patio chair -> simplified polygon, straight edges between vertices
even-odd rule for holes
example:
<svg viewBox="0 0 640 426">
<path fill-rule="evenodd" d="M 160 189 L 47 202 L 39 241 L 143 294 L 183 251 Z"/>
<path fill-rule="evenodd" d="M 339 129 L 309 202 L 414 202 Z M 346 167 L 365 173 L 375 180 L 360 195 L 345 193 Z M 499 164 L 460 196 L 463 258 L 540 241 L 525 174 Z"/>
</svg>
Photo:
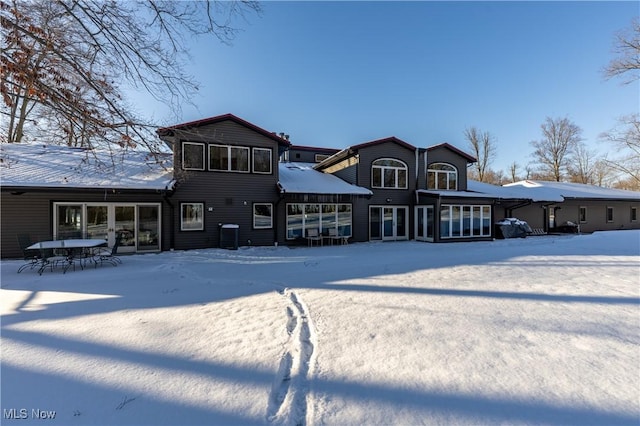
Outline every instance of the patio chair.
<svg viewBox="0 0 640 426">
<path fill-rule="evenodd" d="M 73 265 L 75 272 L 75 264 L 70 256 L 62 249 L 56 249 L 44 248 L 40 247 L 40 258 L 41 258 L 39 263 L 40 267 L 38 273 L 41 275 L 48 266 L 52 272 L 55 267 L 62 265 L 63 270 L 63 274 Z"/>
<path fill-rule="evenodd" d="M 330 239 L 332 246 L 334 242 L 338 242 L 336 243 L 341 244 L 343 243 L 343 237 L 339 235 L 338 234 L 337 229 L 333 228 L 329 228 L 331 229 L 328 229 L 328 236 Z"/>
<path fill-rule="evenodd" d="M 319 230 L 317 228 L 307 229 L 307 237 L 308 244 L 309 246 L 313 246 L 313 241 L 319 242 L 320 246 L 323 242 L 323 237 L 319 234 Z"/>
<path fill-rule="evenodd" d="M 100 248 L 94 255 L 94 260 L 96 268 L 99 261 L 101 265 L 105 262 L 111 263 L 113 266 L 117 266 L 119 264 L 123 264 L 119 257 L 116 256 L 118 248 L 120 245 L 123 236 L 119 233 L 116 237 L 113 247 L 109 248 Z"/>
<path fill-rule="evenodd" d="M 37 266 L 39 266 L 41 258 L 39 250 L 28 250 L 27 247 L 31 246 L 32 242 L 29 234 L 17 234 L 17 240 L 20 248 L 23 253 L 25 264 L 20 267 L 17 272 L 19 273 L 28 267 L 32 269 Z"/>
</svg>

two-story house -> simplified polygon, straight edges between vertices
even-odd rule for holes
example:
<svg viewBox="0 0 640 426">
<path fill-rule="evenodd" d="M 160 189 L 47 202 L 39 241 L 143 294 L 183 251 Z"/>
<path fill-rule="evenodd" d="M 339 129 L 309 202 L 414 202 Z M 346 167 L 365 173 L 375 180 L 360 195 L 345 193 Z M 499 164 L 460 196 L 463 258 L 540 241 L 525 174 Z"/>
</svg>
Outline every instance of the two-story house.
<svg viewBox="0 0 640 426">
<path fill-rule="evenodd" d="M 169 155 L 130 153 L 117 161 L 107 155 L 101 162 L 102 153 L 73 148 L 37 145 L 3 145 L 0 159 L 2 226 L 1 243 L 2 257 L 16 257 L 22 254 L 16 236 L 29 233 L 33 239 L 104 238 L 112 245 L 116 234 L 123 235 L 121 251 L 141 253 L 164 250 L 221 247 L 225 230 L 232 229 L 238 246 L 307 244 L 312 237 L 343 242 L 414 240 L 434 242 L 489 240 L 495 237 L 494 223 L 501 218 L 517 216 L 528 221 L 532 226 L 550 232 L 569 220 L 579 224 L 584 231 L 640 228 L 637 212 L 640 205 L 640 193 L 582 185 L 526 181 L 502 187 L 467 180 L 467 167 L 477 159 L 447 143 L 420 148 L 394 137 L 357 144 L 341 150 L 291 145 L 286 135 L 273 133 L 231 114 L 227 114 L 159 129 L 157 133 L 172 151 Z"/>
</svg>

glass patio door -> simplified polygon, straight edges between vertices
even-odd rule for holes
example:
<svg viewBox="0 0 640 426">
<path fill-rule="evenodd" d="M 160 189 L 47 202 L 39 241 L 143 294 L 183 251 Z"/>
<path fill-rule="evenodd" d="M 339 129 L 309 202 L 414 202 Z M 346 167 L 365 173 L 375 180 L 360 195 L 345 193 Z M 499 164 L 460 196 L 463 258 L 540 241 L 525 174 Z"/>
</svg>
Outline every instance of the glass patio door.
<svg viewBox="0 0 640 426">
<path fill-rule="evenodd" d="M 118 251 L 122 253 L 141 251 L 160 251 L 160 204 L 112 203 L 79 203 L 73 204 L 55 203 L 54 212 L 54 224 L 53 235 L 55 239 L 84 238 L 105 239 L 111 248 L 115 243 L 116 235 L 122 235 Z"/>
<path fill-rule="evenodd" d="M 88 205 L 86 209 L 86 237 L 90 239 L 105 239 L 109 240 L 109 233 L 110 229 L 109 224 L 109 206 L 105 205 Z"/>
<path fill-rule="evenodd" d="M 122 235 L 118 251 L 123 253 L 136 251 L 135 229 L 135 205 L 105 204 L 107 205 L 87 204 L 86 209 L 86 232 L 87 238 L 93 238 L 106 239 L 110 247 L 114 246 L 117 234 Z"/>
<path fill-rule="evenodd" d="M 369 218 L 370 228 L 370 240 L 400 240 L 408 238 L 408 207 L 388 206 L 371 206 Z"/>
<path fill-rule="evenodd" d="M 415 223 L 415 238 L 416 240 L 433 242 L 434 236 L 434 222 L 435 224 L 434 210 L 434 206 L 416 206 Z"/>
<path fill-rule="evenodd" d="M 121 234 L 120 246 L 118 250 L 122 252 L 132 252 L 136 250 L 136 244 L 135 231 L 136 227 L 135 222 L 135 211 L 136 209 L 134 205 L 113 205 L 114 210 L 113 214 L 114 220 L 112 228 L 114 231 L 114 243 L 116 234 Z"/>
</svg>

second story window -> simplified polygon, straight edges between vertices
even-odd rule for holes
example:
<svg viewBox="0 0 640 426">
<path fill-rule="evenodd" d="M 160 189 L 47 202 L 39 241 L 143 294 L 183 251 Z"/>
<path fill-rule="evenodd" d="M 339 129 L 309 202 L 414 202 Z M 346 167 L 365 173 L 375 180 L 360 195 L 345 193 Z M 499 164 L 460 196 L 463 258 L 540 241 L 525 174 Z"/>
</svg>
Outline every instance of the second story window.
<svg viewBox="0 0 640 426">
<path fill-rule="evenodd" d="M 271 149 L 257 148 L 253 148 L 253 173 L 259 173 L 270 174 L 272 170 L 272 159 L 271 155 L 272 153 Z"/>
<path fill-rule="evenodd" d="M 427 173 L 427 189 L 434 190 L 457 190 L 457 172 L 456 168 L 449 164 L 445 163 L 434 163 L 429 165 Z"/>
<path fill-rule="evenodd" d="M 185 170 L 204 170 L 205 166 L 204 154 L 205 152 L 205 145 L 201 143 L 184 142 L 182 145 L 182 168 Z"/>
<path fill-rule="evenodd" d="M 400 189 L 407 189 L 407 166 L 404 162 L 394 159 L 385 158 L 376 160 L 372 164 L 372 187 L 375 188 Z"/>
<path fill-rule="evenodd" d="M 249 172 L 249 148 L 237 146 L 215 145 L 211 144 L 209 147 L 209 170 L 220 171 Z"/>
</svg>

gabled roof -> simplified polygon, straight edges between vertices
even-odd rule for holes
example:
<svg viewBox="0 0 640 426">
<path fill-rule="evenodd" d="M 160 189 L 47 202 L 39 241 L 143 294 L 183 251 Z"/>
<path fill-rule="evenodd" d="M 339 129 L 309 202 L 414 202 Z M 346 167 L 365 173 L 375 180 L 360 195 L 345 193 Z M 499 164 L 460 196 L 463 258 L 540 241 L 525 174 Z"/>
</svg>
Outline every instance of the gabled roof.
<svg viewBox="0 0 640 426">
<path fill-rule="evenodd" d="M 477 162 L 477 159 L 469 154 L 468 154 L 461 150 L 450 144 L 445 142 L 440 144 L 434 145 L 427 148 L 427 152 L 442 148 L 448 149 L 449 150 L 467 159 L 469 163 L 473 163 Z"/>
<path fill-rule="evenodd" d="M 279 180 L 278 185 L 282 193 L 309 194 L 326 194 L 335 195 L 339 194 L 354 195 L 371 195 L 372 193 L 369 189 L 353 185 L 333 175 L 317 171 L 313 169 L 314 163 L 283 162 L 285 163 L 279 163 Z"/>
<path fill-rule="evenodd" d="M 323 147 L 315 147 L 296 145 L 290 145 L 289 149 L 292 150 L 315 152 L 329 154 L 334 154 L 340 151 L 340 149 Z"/>
<path fill-rule="evenodd" d="M 504 187 L 514 190 L 519 189 L 524 196 L 528 194 L 527 198 L 535 198 L 534 201 L 577 199 L 604 200 L 635 200 L 640 201 L 640 192 L 599 187 L 599 186 L 575 183 L 542 181 L 524 180 L 517 182 L 504 185 Z"/>
<path fill-rule="evenodd" d="M 21 144 L 1 144 L 0 149 L 0 172 L 2 188 L 60 188 L 162 190 L 173 190 L 172 158 L 171 154 L 156 154 L 163 162 L 158 164 L 152 154 L 143 152 L 129 152 L 117 154 L 102 150 L 89 150 L 64 146 Z"/>
<path fill-rule="evenodd" d="M 415 151 L 416 147 L 393 136 L 376 140 L 351 146 L 340 151 L 331 156 L 314 166 L 315 169 L 320 170 L 340 162 L 344 159 L 356 155 L 358 150 L 369 147 L 389 142 L 397 144 L 405 148 Z"/>
<path fill-rule="evenodd" d="M 410 150 L 415 150 L 416 147 L 394 136 L 385 138 L 359 144 L 350 147 L 351 150 L 356 151 L 360 149 L 381 144 L 390 142 L 395 143 L 406 148 Z"/>
<path fill-rule="evenodd" d="M 279 136 L 274 132 L 270 132 L 232 114 L 229 113 L 212 117 L 161 128 L 156 131 L 159 136 L 172 136 L 174 130 L 182 130 L 209 125 L 226 121 L 231 121 L 247 128 L 273 140 L 281 145 L 287 146 L 291 145 L 289 141 Z"/>
</svg>

